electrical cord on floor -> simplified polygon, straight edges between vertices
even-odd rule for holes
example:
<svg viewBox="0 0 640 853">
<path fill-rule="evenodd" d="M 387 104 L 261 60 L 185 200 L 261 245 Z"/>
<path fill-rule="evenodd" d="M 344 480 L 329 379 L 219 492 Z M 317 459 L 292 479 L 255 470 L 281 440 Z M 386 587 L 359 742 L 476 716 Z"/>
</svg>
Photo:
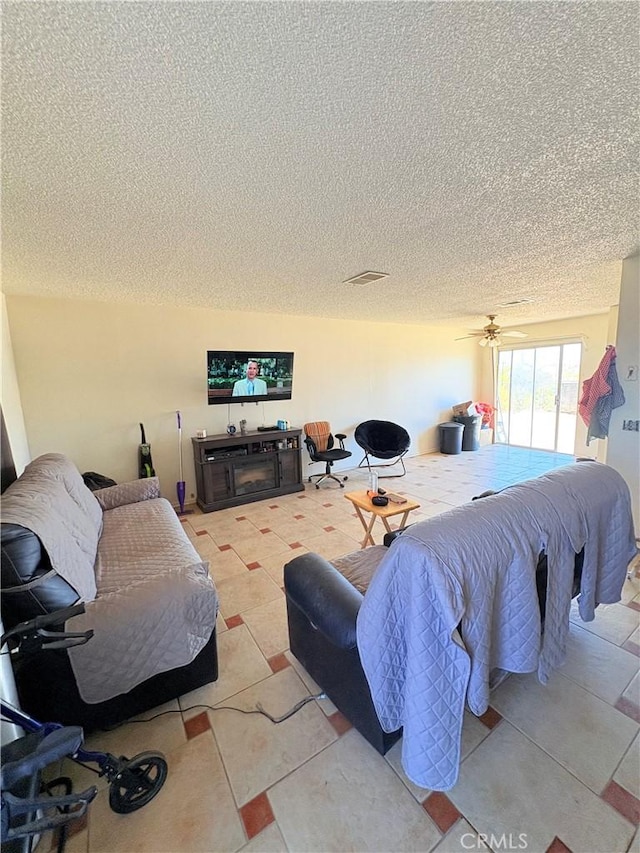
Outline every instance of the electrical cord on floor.
<svg viewBox="0 0 640 853">
<path fill-rule="evenodd" d="M 213 711 L 224 710 L 236 711 L 243 714 L 259 714 L 266 717 L 274 724 L 280 724 L 295 714 L 311 701 L 328 698 L 326 693 L 322 692 L 318 694 L 305 696 L 291 708 L 281 716 L 276 717 L 271 714 L 258 701 L 254 709 L 244 709 L 231 706 L 213 706 L 205 704 L 197 704 L 184 709 L 173 709 L 161 712 L 145 719 L 139 720 L 128 720 L 111 727 L 104 728 L 103 731 L 110 731 L 118 729 L 123 726 L 150 722 L 162 716 L 169 714 L 182 713 L 202 708 Z"/>
<path fill-rule="evenodd" d="M 328 698 L 326 693 L 321 693 L 304 697 L 282 715 L 276 717 L 271 714 L 258 701 L 254 709 L 244 709 L 231 706 L 213 706 L 205 704 L 197 704 L 184 709 L 172 709 L 164 711 L 142 720 L 127 720 L 114 726 L 104 727 L 102 731 L 108 732 L 117 730 L 122 727 L 128 725 L 147 723 L 166 715 L 186 712 L 202 708 L 212 711 L 227 710 L 235 711 L 246 715 L 259 714 L 266 717 L 274 724 L 280 724 L 299 712 L 303 707 L 311 701 Z M 77 759 L 73 759 L 75 763 L 100 776 L 102 771 L 97 770 L 89 765 L 82 762 Z M 11 722 L 8 718 L 5 722 Z"/>
</svg>

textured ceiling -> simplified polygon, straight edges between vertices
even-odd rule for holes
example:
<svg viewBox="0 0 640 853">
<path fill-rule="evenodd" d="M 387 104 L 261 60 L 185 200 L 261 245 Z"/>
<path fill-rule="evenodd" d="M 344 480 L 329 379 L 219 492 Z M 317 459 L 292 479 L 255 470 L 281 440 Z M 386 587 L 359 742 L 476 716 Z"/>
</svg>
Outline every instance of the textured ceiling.
<svg viewBox="0 0 640 853">
<path fill-rule="evenodd" d="M 639 209 L 639 4 L 635 2 L 87 2 L 2 2 L 3 52 L 3 292 L 170 303 L 415 323 L 453 322 L 481 326 L 484 315 L 494 311 L 503 325 L 600 312 L 617 302 L 622 258 L 637 250 Z M 363 270 L 387 271 L 389 278 L 365 288 L 340 284 Z M 500 303 L 526 298 L 534 301 L 518 308 L 499 308 Z"/>
</svg>

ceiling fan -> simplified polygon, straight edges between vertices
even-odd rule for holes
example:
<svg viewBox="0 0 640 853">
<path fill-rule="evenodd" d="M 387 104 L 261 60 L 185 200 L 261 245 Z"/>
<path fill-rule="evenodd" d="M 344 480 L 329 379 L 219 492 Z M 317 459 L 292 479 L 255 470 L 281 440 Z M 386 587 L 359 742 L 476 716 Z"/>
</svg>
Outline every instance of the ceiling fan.
<svg viewBox="0 0 640 853">
<path fill-rule="evenodd" d="M 495 347 L 499 346 L 501 342 L 501 338 L 507 337 L 518 338 L 526 338 L 527 334 L 519 330 L 502 331 L 500 326 L 494 323 L 496 315 L 488 315 L 489 322 L 481 331 L 477 331 L 455 340 L 461 340 L 473 337 L 480 337 L 479 344 L 482 347 Z"/>
</svg>

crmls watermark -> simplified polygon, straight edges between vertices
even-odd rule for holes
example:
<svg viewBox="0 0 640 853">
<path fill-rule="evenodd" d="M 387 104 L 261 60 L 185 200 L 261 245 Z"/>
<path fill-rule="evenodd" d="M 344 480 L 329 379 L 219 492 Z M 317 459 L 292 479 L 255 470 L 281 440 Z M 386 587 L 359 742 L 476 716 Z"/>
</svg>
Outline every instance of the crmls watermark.
<svg viewBox="0 0 640 853">
<path fill-rule="evenodd" d="M 527 833 L 520 833 L 516 835 L 512 833 L 496 835 L 485 833 L 466 833 L 461 836 L 461 845 L 466 850 L 477 850 L 486 849 L 487 845 L 492 851 L 504 851 L 525 850 L 528 848 Z"/>
</svg>

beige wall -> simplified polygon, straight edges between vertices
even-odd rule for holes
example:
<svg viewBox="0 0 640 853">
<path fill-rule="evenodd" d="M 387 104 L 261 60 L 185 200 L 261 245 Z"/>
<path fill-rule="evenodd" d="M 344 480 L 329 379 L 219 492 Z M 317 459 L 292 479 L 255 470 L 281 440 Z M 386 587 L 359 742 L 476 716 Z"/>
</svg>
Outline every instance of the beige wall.
<svg viewBox="0 0 640 853">
<path fill-rule="evenodd" d="M 1 360 L 1 375 L 0 396 L 7 432 L 12 449 L 12 454 L 19 475 L 22 471 L 29 459 L 29 453 L 16 374 L 4 294 L 0 294 L 1 334 L 0 338 Z M 19 705 L 12 667 L 8 655 L 3 654 L 0 661 L 0 681 L 2 697 L 15 706 Z M 18 727 L 10 723 L 0 721 L 0 741 L 2 745 L 14 740 L 23 733 Z M 0 619 L 0 632 L 5 632 Z"/>
<path fill-rule="evenodd" d="M 11 337 L 4 294 L 1 294 L 1 349 L 2 359 L 0 396 L 7 432 L 11 447 L 14 462 L 18 475 L 22 472 L 25 466 L 30 459 L 30 454 L 23 415 L 20 391 L 17 378 Z"/>
<path fill-rule="evenodd" d="M 615 343 L 609 339 L 610 321 L 609 313 L 541 323 L 518 325 L 518 329 L 524 331 L 528 336 L 526 340 L 513 339 L 516 346 L 533 346 L 558 342 L 565 343 L 572 339 L 581 340 L 583 344 L 580 378 L 580 390 L 584 380 L 592 376 L 604 354 L 607 343 Z M 604 462 L 606 458 L 606 443 L 601 440 L 592 440 L 589 446 L 586 445 L 587 427 L 578 415 L 574 452 L 578 456 L 589 456 Z M 483 358 L 481 389 L 486 399 L 490 400 L 492 392 L 491 369 L 491 354 L 485 347 Z"/>
<path fill-rule="evenodd" d="M 613 410 L 610 423 L 607 462 L 624 476 L 630 488 L 633 503 L 636 534 L 640 536 L 640 432 L 622 430 L 623 420 L 640 420 L 640 380 L 638 373 L 640 362 L 640 256 L 636 255 L 623 260 L 619 309 L 617 316 L 616 352 L 618 376 L 626 399 L 624 405 Z M 629 375 L 632 367 L 634 379 Z"/>
<path fill-rule="evenodd" d="M 6 297 L 15 361 L 30 449 L 33 457 L 52 450 L 70 455 L 81 470 L 94 470 L 120 481 L 137 477 L 138 422 L 143 421 L 164 495 L 175 503 L 175 483 L 179 478 L 176 409 L 183 414 L 183 459 L 188 501 L 195 488 L 190 436 L 201 426 L 211 434 L 224 432 L 230 415 L 232 423 L 246 417 L 249 429 L 283 418 L 298 426 L 309 420 L 328 419 L 335 431 L 348 433 L 347 446 L 355 455 L 341 467 L 353 467 L 362 457 L 352 438 L 356 424 L 368 418 L 389 419 L 404 425 L 412 437 L 412 455 L 437 450 L 437 424 L 449 418 L 452 404 L 478 396 L 479 350 L 475 341 L 453 341 L 466 330 L 457 327 L 448 329 L 187 308 L 15 297 Z M 293 399 L 289 402 L 207 407 L 206 400 L 206 349 L 291 350 L 295 352 Z M 303 450 L 303 471 L 319 471 L 317 464 L 310 470 Z"/>
</svg>

